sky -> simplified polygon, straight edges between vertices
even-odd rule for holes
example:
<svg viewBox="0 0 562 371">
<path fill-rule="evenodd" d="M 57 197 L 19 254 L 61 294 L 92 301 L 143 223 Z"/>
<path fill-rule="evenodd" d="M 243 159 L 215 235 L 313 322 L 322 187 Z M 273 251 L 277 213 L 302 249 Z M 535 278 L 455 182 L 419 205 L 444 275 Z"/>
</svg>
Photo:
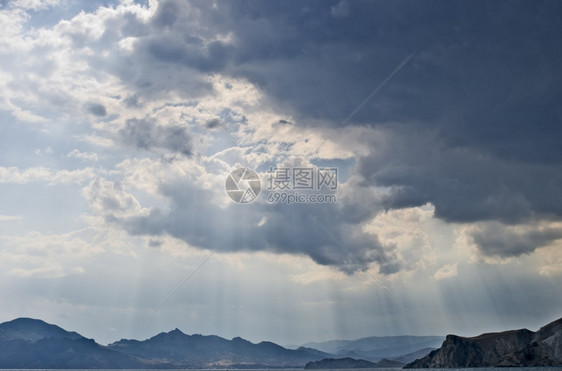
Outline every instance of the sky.
<svg viewBox="0 0 562 371">
<path fill-rule="evenodd" d="M 539 327 L 562 316 L 562 46 L 562 3 L 555 1 L 241 1 L 143 1 L 15 0 L 0 3 L 0 322 L 20 317 L 40 318 L 105 344 L 124 338 L 144 339 L 177 328 L 184 332 L 273 341 L 284 345 L 326 340 L 395 335 L 477 335 L 483 332 Z"/>
</svg>

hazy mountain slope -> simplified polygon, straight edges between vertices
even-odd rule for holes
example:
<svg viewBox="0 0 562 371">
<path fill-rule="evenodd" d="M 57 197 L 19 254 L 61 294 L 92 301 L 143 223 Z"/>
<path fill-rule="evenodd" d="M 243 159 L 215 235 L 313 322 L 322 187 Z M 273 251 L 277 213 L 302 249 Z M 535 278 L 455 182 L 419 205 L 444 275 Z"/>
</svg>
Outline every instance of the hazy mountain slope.
<svg viewBox="0 0 562 371">
<path fill-rule="evenodd" d="M 442 343 L 445 338 L 442 336 L 388 336 L 384 337 L 368 337 L 355 340 L 335 340 L 323 342 L 312 342 L 304 344 L 304 346 L 314 348 L 329 353 L 345 356 L 359 357 L 371 360 L 379 360 L 383 358 L 396 357 L 415 352 L 425 348 L 438 348 Z"/>
<path fill-rule="evenodd" d="M 45 338 L 62 339 L 80 339 L 84 337 L 75 332 L 69 332 L 55 325 L 49 324 L 43 321 L 29 318 L 18 318 L 18 319 L 0 324 L 0 338 L 4 337 L 14 340 L 37 341 Z"/>
<path fill-rule="evenodd" d="M 106 348 L 74 332 L 69 332 L 57 326 L 48 324 L 40 320 L 21 318 L 0 324 L 0 368 L 130 368 L 149 367 L 153 365 L 148 362 L 143 362 L 129 355 L 119 353 Z"/>
<path fill-rule="evenodd" d="M 410 363 L 418 359 L 420 359 L 426 356 L 432 351 L 436 349 L 437 348 L 424 348 L 417 351 L 402 355 L 389 358 L 392 360 L 400 362 L 404 364 Z"/>
</svg>

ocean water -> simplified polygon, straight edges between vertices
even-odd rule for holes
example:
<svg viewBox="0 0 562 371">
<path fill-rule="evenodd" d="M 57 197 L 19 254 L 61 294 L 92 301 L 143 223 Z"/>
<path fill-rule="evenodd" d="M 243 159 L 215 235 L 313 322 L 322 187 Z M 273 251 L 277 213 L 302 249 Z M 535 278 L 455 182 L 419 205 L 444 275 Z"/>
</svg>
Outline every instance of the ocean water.
<svg viewBox="0 0 562 371">
<path fill-rule="evenodd" d="M 1 369 L 1 371 L 303 371 L 303 369 Z M 509 371 L 545 371 L 562 370 L 562 367 L 504 367 L 498 368 L 490 367 L 488 368 L 461 368 L 419 369 L 412 369 L 415 370 L 426 370 L 449 371 L 456 371 L 479 370 L 486 371 L 486 370 Z M 360 369 L 318 369 L 314 371 L 393 371 L 402 370 L 399 368 L 364 368 Z"/>
</svg>

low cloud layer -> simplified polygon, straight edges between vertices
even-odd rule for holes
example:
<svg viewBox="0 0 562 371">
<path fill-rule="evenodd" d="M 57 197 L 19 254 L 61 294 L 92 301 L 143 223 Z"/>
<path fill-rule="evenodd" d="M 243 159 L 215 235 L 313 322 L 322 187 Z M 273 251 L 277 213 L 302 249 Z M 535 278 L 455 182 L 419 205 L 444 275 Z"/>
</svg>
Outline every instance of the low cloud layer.
<svg viewBox="0 0 562 371">
<path fill-rule="evenodd" d="M 219 201 L 225 198 L 224 183 L 227 177 L 211 177 L 198 173 L 157 180 L 158 192 L 167 199 L 170 209 L 156 207 L 142 211 L 139 203 L 117 183 L 111 187 L 111 182 L 98 179 L 90 185 L 87 192 L 91 207 L 107 221 L 120 226 L 133 235 L 152 236 L 171 236 L 187 242 L 190 246 L 223 252 L 266 251 L 307 256 L 319 264 L 335 267 L 349 273 L 365 270 L 372 263 L 376 263 L 379 272 L 384 275 L 399 272 L 400 264 L 394 252 L 394 245 L 382 245 L 375 235 L 366 233 L 355 219 L 355 215 L 374 216 L 377 212 L 376 204 L 367 205 L 362 198 L 340 193 L 341 197 L 348 198 L 344 210 L 339 203 L 319 204 L 269 204 L 264 196 L 250 204 L 238 204 L 230 201 L 226 207 Z M 161 172 L 188 171 L 191 162 L 159 161 L 152 163 L 153 170 L 145 169 L 140 170 L 140 178 L 156 176 Z M 201 187 L 204 183 L 216 185 L 208 190 Z"/>
</svg>

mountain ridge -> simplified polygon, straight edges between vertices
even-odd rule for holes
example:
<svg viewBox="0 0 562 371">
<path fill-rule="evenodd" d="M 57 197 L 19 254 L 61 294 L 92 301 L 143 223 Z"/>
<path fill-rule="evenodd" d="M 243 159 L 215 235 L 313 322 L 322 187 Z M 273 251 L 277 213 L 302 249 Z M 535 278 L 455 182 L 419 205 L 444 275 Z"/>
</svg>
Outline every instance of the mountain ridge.
<svg viewBox="0 0 562 371">
<path fill-rule="evenodd" d="M 222 367 L 234 365 L 273 365 L 283 367 L 301 367 L 307 362 L 329 357 L 330 354 L 301 347 L 295 350 L 291 350 L 269 341 L 263 341 L 255 344 L 240 337 L 235 337 L 231 341 L 215 335 L 187 335 L 177 329 L 166 333 L 162 333 L 142 341 L 125 339 L 109 344 L 107 348 L 138 357 L 153 359 L 181 365 L 206 368 L 213 367 Z"/>
</svg>

